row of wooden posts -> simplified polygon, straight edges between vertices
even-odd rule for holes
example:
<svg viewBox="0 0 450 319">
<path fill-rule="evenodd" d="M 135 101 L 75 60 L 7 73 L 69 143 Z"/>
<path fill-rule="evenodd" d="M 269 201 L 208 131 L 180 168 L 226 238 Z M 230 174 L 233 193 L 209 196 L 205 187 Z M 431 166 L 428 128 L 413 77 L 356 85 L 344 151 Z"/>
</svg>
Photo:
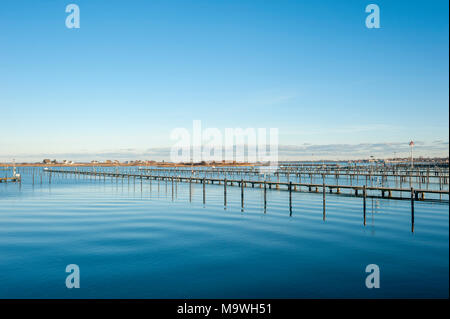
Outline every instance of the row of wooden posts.
<svg viewBox="0 0 450 319">
<path fill-rule="evenodd" d="M 206 189 L 205 189 L 208 179 L 204 178 L 182 178 L 174 176 L 165 176 L 137 175 L 133 175 L 109 173 L 105 173 L 82 171 L 69 171 L 49 170 L 49 183 L 51 183 L 52 173 L 73 174 L 79 175 L 102 176 L 102 174 L 105 180 L 107 176 L 119 178 L 130 177 L 136 178 L 137 177 L 141 179 L 141 190 L 142 188 L 142 182 L 144 178 L 149 179 L 151 184 L 151 179 L 168 181 L 171 180 L 172 184 L 172 198 L 173 200 L 174 188 L 174 182 L 186 180 L 189 182 L 189 199 L 192 200 L 192 182 L 202 183 L 202 196 L 203 204 L 206 204 Z M 223 194 L 224 207 L 227 207 L 227 187 L 230 182 L 231 187 L 236 182 L 240 187 L 241 201 L 241 209 L 244 210 L 244 189 L 249 182 L 242 179 L 240 181 L 232 180 L 227 180 L 226 178 L 222 180 L 224 185 Z M 410 190 L 411 198 L 410 196 L 411 206 L 411 219 L 412 231 L 414 231 L 414 202 L 416 199 L 416 191 L 413 187 Z M 362 185 L 363 212 L 363 224 L 366 225 L 366 211 L 367 189 L 366 185 Z M 326 188 L 331 186 L 325 184 L 325 178 L 323 178 L 323 182 L 321 186 L 323 199 L 323 221 L 326 217 Z M 271 186 L 267 181 L 264 181 L 260 184 L 263 189 L 264 212 L 266 211 L 267 205 L 267 193 L 268 185 Z M 287 183 L 289 195 L 289 213 L 292 217 L 292 198 L 293 182 Z"/>
<path fill-rule="evenodd" d="M 351 185 L 356 178 L 357 183 L 361 177 L 371 180 L 375 177 L 381 177 L 381 183 L 388 182 L 388 178 L 393 178 L 396 184 L 399 183 L 400 185 L 409 181 L 410 187 L 414 183 L 413 179 L 415 179 L 420 189 L 422 184 L 425 184 L 428 189 L 430 184 L 439 184 L 439 189 L 442 190 L 444 185 L 448 185 L 449 180 L 449 176 L 444 174 L 438 174 L 434 175 L 426 174 L 395 174 L 395 175 L 383 173 L 369 172 L 359 173 L 361 172 L 334 172 L 326 170 L 318 171 L 310 171 L 306 172 L 302 171 L 294 171 L 278 170 L 273 173 L 279 182 L 280 176 L 284 176 L 289 181 L 291 177 L 297 177 L 300 183 L 303 177 L 309 177 L 312 183 L 313 177 L 318 176 L 333 176 L 337 182 L 338 182 L 341 177 L 347 177 Z M 224 169 L 222 168 L 196 169 L 190 169 L 174 168 L 170 169 L 166 168 L 140 168 L 140 170 L 153 173 L 190 174 L 216 175 L 220 174 L 225 175 L 231 174 L 240 176 L 245 175 L 249 176 L 254 175 L 261 176 L 263 172 L 255 169 L 241 168 Z"/>
<path fill-rule="evenodd" d="M 219 174 L 217 173 L 225 175 L 230 174 L 239 176 L 246 175 L 255 175 L 262 176 L 258 171 L 235 170 L 200 170 L 174 169 L 147 169 L 140 169 L 147 172 L 156 173 L 160 176 L 160 173 L 168 173 L 175 174 L 179 173 L 188 175 L 188 173 L 202 175 L 206 177 L 208 175 L 213 176 Z M 365 176 L 365 185 L 369 186 L 369 180 L 372 187 L 372 175 L 366 174 L 357 175 L 352 174 L 348 175 L 350 181 L 349 185 L 339 185 L 339 174 L 323 173 L 321 175 L 322 179 L 326 176 L 336 176 L 336 188 L 338 193 L 340 192 L 340 188 L 353 188 L 353 184 L 352 179 L 356 177 L 356 181 L 359 182 L 359 177 L 364 178 Z M 413 187 L 413 183 L 410 176 L 400 176 L 399 188 L 402 188 L 402 184 L 406 182 L 406 177 L 409 177 L 409 187 Z M 429 190 L 429 177 L 426 181 L 421 178 L 418 178 L 418 189 L 421 189 L 422 183 L 426 184 L 426 189 Z M 301 184 L 301 173 L 292 174 L 286 173 L 286 178 L 288 183 L 290 180 L 290 175 L 297 176 L 299 182 L 297 183 Z M 439 191 L 443 191 L 443 183 L 448 180 L 441 176 L 439 179 Z M 389 198 L 392 192 L 388 186 L 386 190 L 381 190 L 382 194 L 384 198 L 387 191 Z M 309 174 L 310 180 L 310 184 L 313 185 L 313 175 L 319 175 L 319 173 L 315 174 L 311 173 Z M 277 182 L 280 182 L 280 172 L 273 173 L 277 178 Z M 422 199 L 424 199 L 424 192 L 418 192 L 417 195 Z M 388 176 L 383 176 L 383 182 L 381 182 L 381 187 L 384 187 L 384 182 Z M 359 189 L 355 189 L 356 194 Z"/>
<path fill-rule="evenodd" d="M 344 176 L 362 176 L 381 177 L 385 178 L 389 177 L 404 178 L 402 179 L 411 178 L 420 178 L 424 179 L 437 178 L 441 177 L 448 183 L 449 172 L 439 171 L 426 172 L 422 171 L 407 171 L 403 172 L 381 171 L 376 171 L 366 170 L 362 171 L 321 169 L 309 170 L 293 170 L 279 169 L 279 168 L 272 174 L 286 176 L 290 175 L 294 176 L 305 175 L 320 175 L 324 174 L 328 176 L 333 176 L 337 177 Z M 199 168 L 138 168 L 141 170 L 155 172 L 170 172 L 183 173 L 187 172 L 206 173 L 237 174 L 256 175 L 260 175 L 264 172 L 265 168 L 208 168 L 197 169 Z"/>
</svg>

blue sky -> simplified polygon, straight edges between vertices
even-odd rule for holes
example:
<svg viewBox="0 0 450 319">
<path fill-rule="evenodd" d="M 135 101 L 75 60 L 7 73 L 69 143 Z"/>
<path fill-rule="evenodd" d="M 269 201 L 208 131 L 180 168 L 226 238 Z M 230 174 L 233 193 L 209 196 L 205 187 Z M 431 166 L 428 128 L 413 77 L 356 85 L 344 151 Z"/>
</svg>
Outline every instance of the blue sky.
<svg viewBox="0 0 450 319">
<path fill-rule="evenodd" d="M 0 161 L 39 159 L 45 157 L 75 159 L 102 157 L 157 158 L 174 143 L 169 137 L 173 128 L 182 127 L 192 130 L 192 120 L 201 120 L 203 127 L 279 128 L 279 143 L 289 150 L 290 158 L 351 158 L 353 151 L 358 157 L 379 156 L 407 155 L 409 139 L 417 141 L 417 155 L 448 156 L 449 9 L 447 1 L 252 1 L 248 0 L 136 1 L 43 1 L 2 0 L 0 10 Z M 377 3 L 381 12 L 381 29 L 365 28 L 365 6 L 371 3 Z M 67 29 L 65 8 L 70 2 L 80 6 L 81 29 Z"/>
</svg>

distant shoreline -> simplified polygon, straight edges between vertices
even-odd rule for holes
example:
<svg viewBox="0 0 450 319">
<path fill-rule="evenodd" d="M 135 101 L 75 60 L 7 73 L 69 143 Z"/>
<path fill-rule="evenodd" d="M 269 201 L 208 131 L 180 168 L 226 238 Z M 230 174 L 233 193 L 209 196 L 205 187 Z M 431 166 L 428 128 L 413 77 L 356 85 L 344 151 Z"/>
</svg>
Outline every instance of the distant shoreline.
<svg viewBox="0 0 450 319">
<path fill-rule="evenodd" d="M 112 162 L 108 163 L 102 162 L 88 163 L 84 162 L 78 163 L 28 163 L 24 162 L 20 163 L 0 163 L 0 167 L 69 167 L 149 167 L 238 167 L 261 166 L 267 165 L 267 163 L 253 162 L 254 163 L 244 162 L 208 162 L 186 163 L 160 162 L 132 162 L 128 163 L 118 162 Z M 449 158 L 415 158 L 415 165 L 423 163 L 439 165 L 449 165 Z M 331 163 L 339 162 L 343 163 L 346 162 L 355 164 L 358 163 L 370 163 L 370 160 L 355 160 L 351 161 L 339 160 L 333 161 L 328 160 L 324 161 L 301 161 L 306 165 L 328 165 Z M 409 164 L 411 160 L 404 158 L 398 159 L 385 159 L 381 161 L 387 164 Z M 280 161 L 279 164 L 289 165 L 297 161 Z M 378 162 L 379 160 L 376 160 L 372 162 Z"/>
<path fill-rule="evenodd" d="M 255 166 L 264 165 L 261 163 L 245 163 L 241 162 L 237 163 L 177 163 L 155 162 L 153 163 L 75 163 L 71 164 L 55 163 L 15 163 L 17 164 L 9 163 L 0 163 L 0 167 L 14 167 L 12 166 L 21 167 L 83 167 L 93 167 L 91 166 L 100 167 L 140 167 L 144 166 L 151 167 L 192 167 L 190 166 L 199 167 L 225 167 L 248 166 Z"/>
</svg>

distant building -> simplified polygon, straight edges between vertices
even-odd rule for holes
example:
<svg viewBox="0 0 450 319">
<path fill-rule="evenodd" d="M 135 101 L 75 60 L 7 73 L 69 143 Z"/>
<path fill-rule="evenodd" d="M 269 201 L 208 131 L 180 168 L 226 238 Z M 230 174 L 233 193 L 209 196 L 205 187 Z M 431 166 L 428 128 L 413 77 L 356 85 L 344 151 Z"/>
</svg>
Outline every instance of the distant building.
<svg viewBox="0 0 450 319">
<path fill-rule="evenodd" d="M 50 164 L 51 162 L 51 160 L 49 159 L 44 159 L 43 162 L 43 164 Z"/>
</svg>

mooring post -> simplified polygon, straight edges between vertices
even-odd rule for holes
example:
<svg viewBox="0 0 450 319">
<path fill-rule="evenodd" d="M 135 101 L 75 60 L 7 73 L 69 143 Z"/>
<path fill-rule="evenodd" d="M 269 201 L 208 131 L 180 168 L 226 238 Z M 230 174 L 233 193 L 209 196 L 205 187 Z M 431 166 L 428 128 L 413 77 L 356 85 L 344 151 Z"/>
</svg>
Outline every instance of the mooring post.
<svg viewBox="0 0 450 319">
<path fill-rule="evenodd" d="M 366 224 L 366 185 L 363 185 L 363 216 L 364 218 L 363 223 L 365 227 Z"/>
<path fill-rule="evenodd" d="M 411 220 L 412 228 L 412 232 L 414 232 L 414 194 L 415 192 L 413 187 L 411 187 Z"/>
<path fill-rule="evenodd" d="M 420 171 L 418 169 L 418 174 L 417 172 L 418 176 L 419 188 L 420 189 L 422 188 L 421 183 L 422 185 L 422 175 Z"/>
</svg>

